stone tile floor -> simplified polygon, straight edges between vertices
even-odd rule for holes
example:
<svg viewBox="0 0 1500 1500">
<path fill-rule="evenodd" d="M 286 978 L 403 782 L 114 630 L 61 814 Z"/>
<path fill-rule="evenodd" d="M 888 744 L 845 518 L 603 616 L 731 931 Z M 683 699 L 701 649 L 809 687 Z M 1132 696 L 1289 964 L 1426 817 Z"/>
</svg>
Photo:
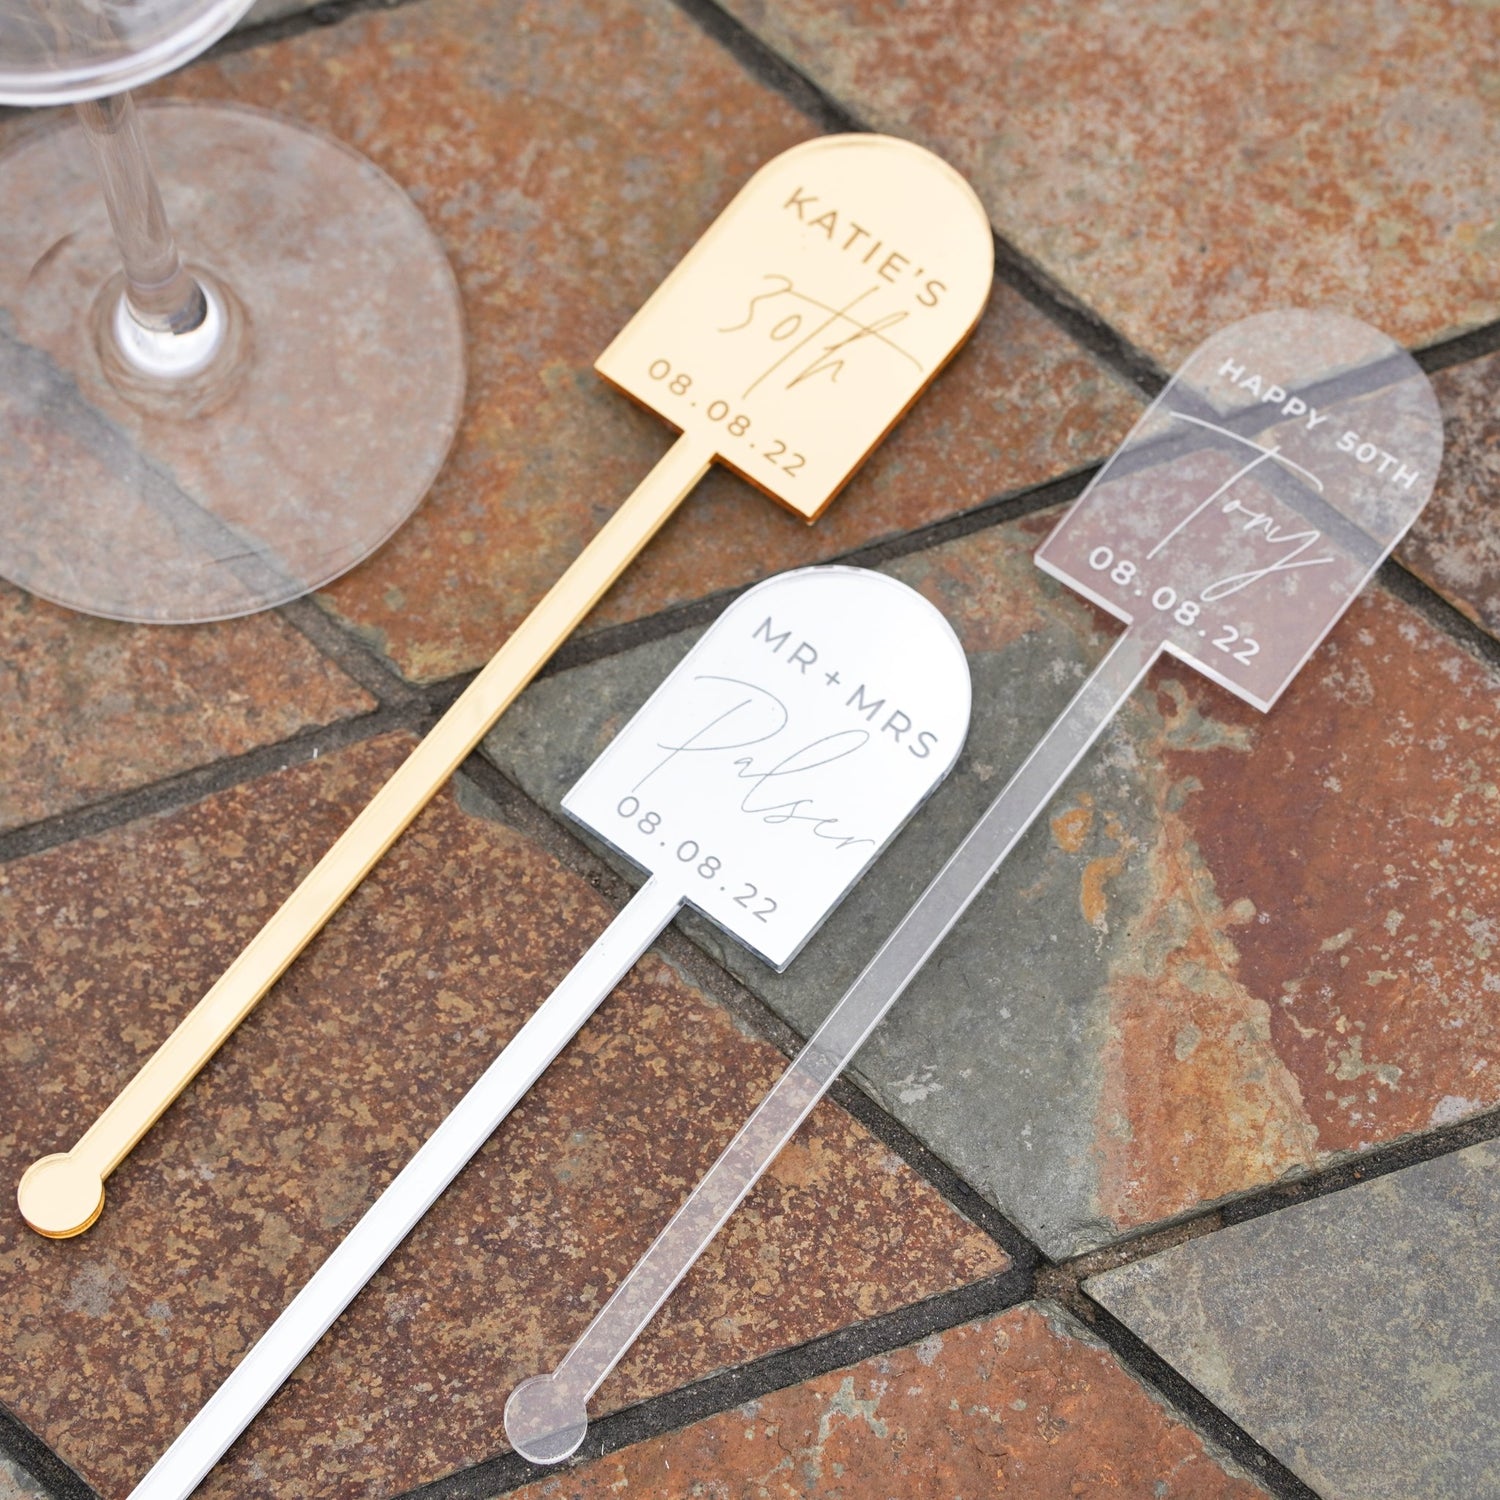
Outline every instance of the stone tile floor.
<svg viewBox="0 0 1500 1500">
<path fill-rule="evenodd" d="M 713 476 L 112 1182 L 105 1219 L 78 1241 L 42 1242 L 9 1214 L 0 1226 L 0 1496 L 121 1497 L 625 897 L 631 880 L 559 818 L 561 793 L 733 589 L 785 566 L 837 557 L 890 568 L 949 612 L 975 670 L 976 721 L 959 770 L 788 973 L 778 978 L 688 920 L 664 937 L 210 1478 L 204 1494 L 261 1497 L 710 1496 L 1483 1498 L 1500 1494 L 1495 1226 L 1500 1214 L 1500 646 L 1497 404 L 1500 400 L 1500 18 L 1463 0 L 1238 7 L 1188 0 L 1119 7 L 870 0 L 412 0 L 395 7 L 263 0 L 252 25 L 156 92 L 257 102 L 326 128 L 368 153 L 413 194 L 454 259 L 471 339 L 470 405 L 455 454 L 425 507 L 382 553 L 313 602 L 204 630 L 149 631 L 78 618 L 0 587 L 0 1176 L 76 1137 L 667 444 L 663 428 L 593 378 L 591 359 L 759 160 L 817 132 L 870 126 L 921 139 L 971 175 L 994 219 L 1001 277 L 978 336 L 817 526 L 808 530 L 726 474 Z M 1187 347 L 1224 320 L 1295 301 L 1327 302 L 1388 328 L 1433 371 L 1449 428 L 1445 476 L 1424 521 L 1269 717 L 1168 664 L 1155 673 L 605 1389 L 583 1458 L 545 1475 L 506 1452 L 498 1416 L 513 1382 L 554 1362 L 1104 647 L 1113 627 L 1031 567 L 1029 552 Z"/>
</svg>

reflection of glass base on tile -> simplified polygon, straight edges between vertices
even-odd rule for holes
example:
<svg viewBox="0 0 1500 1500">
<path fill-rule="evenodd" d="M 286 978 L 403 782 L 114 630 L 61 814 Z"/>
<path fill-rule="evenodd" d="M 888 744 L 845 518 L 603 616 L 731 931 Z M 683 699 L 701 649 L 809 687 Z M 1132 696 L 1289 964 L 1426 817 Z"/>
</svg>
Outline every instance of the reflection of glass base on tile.
<svg viewBox="0 0 1500 1500">
<path fill-rule="evenodd" d="M 0 198 L 22 209 L 0 224 L 0 575 L 46 598 L 91 613 L 137 621 L 186 622 L 238 616 L 297 597 L 340 576 L 383 543 L 421 501 L 445 458 L 457 427 L 464 389 L 463 333 L 457 287 L 441 247 L 406 195 L 372 164 L 341 144 L 301 126 L 241 107 L 167 104 L 145 110 L 145 128 L 184 260 L 216 277 L 234 320 L 224 368 L 212 367 L 168 388 L 122 379 L 121 360 L 99 354 L 119 266 L 86 143 L 73 126 L 38 131 L 0 158 Z"/>
</svg>

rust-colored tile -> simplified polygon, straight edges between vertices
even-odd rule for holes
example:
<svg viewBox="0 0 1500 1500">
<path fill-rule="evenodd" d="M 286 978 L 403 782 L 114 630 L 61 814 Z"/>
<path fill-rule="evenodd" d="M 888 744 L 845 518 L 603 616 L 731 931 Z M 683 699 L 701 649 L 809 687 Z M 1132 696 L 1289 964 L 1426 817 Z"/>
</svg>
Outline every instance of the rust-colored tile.
<svg viewBox="0 0 1500 1500">
<path fill-rule="evenodd" d="M 1197 1434 L 1159 1406 L 1117 1363 L 1062 1314 L 1030 1304 L 787 1389 L 516 1491 L 517 1500 L 600 1500 L 622 1494 L 674 1500 L 981 1500 L 1012 1496 L 1038 1500 L 1261 1500 L 1263 1491 L 1210 1452 Z"/>
<path fill-rule="evenodd" d="M 1399 552 L 1399 560 L 1492 635 L 1500 636 L 1500 462 L 1500 353 L 1439 373 L 1434 380 L 1445 415 L 1445 452 L 1439 487 Z"/>
<path fill-rule="evenodd" d="M 1360 600 L 1270 715 L 1263 717 L 1177 671 L 1153 679 L 1160 728 L 1148 754 L 1161 765 L 1152 793 L 1159 833 L 1146 853 L 1146 896 L 1109 968 L 1110 1035 L 1098 1127 L 1102 1203 L 1115 1223 L 1141 1224 L 1352 1151 L 1455 1120 L 1500 1103 L 1500 974 L 1495 966 L 1500 880 L 1494 857 L 1495 806 L 1500 798 L 1500 687 L 1494 676 L 1392 596 L 1378 591 Z"/>
<path fill-rule="evenodd" d="M 7 767 L 0 788 L 0 829 L 15 827 L 257 747 L 281 741 L 304 729 L 369 711 L 375 702 L 314 649 L 301 634 L 273 615 L 191 628 L 128 626 L 71 613 L 0 583 L 0 761 Z"/>
<path fill-rule="evenodd" d="M 1216 0 L 1154 0 L 1130 5 L 1079 6 L 1064 0 L 935 1 L 918 6 L 883 0 L 727 0 L 727 8 L 868 122 L 915 138 L 945 154 L 974 181 L 1001 233 L 1125 335 L 1170 367 L 1215 327 L 1270 306 L 1330 304 L 1362 317 L 1409 345 L 1427 343 L 1500 316 L 1493 262 L 1500 243 L 1500 34 L 1490 6 L 1470 0 L 1357 0 L 1318 7 L 1287 0 L 1227 7 Z"/>
<path fill-rule="evenodd" d="M 1500 1105 L 1500 933 L 1494 809 L 1500 801 L 1500 678 L 1391 593 L 1377 587 L 1358 600 L 1269 715 L 1247 707 L 1174 660 L 1160 663 L 1033 833 L 990 884 L 988 929 L 972 918 L 948 942 L 942 980 L 920 980 L 859 1063 L 889 1106 L 972 1182 L 995 1181 L 995 1201 L 1059 1256 L 1356 1152 Z M 1013 706 L 1050 692 L 1060 709 L 1072 687 L 1044 685 L 1073 649 L 1049 614 L 1092 625 L 1089 662 L 1118 631 L 1018 566 L 1060 511 L 937 548 L 895 565 L 954 619 L 988 699 Z M 988 761 L 986 795 L 1016 761 L 981 708 L 953 786 Z M 1016 1013 L 1004 1041 L 975 1055 L 969 992 L 999 973 L 991 1005 Z M 1029 1073 L 1002 1113 L 985 1113 L 1019 1052 Z M 900 1086 L 927 1067 L 944 1091 L 904 1109 Z M 1087 1141 L 1067 1127 L 1088 1120 Z"/>
<path fill-rule="evenodd" d="M 584 0 L 487 5 L 478 0 L 431 0 L 420 7 L 369 15 L 188 70 L 164 87 L 201 97 L 231 95 L 324 127 L 371 156 L 410 191 L 449 250 L 464 294 L 471 381 L 465 423 L 445 473 L 418 514 L 376 557 L 321 596 L 414 679 L 437 679 L 484 662 L 669 445 L 667 426 L 604 385 L 592 372 L 593 360 L 759 163 L 814 133 L 809 120 L 751 77 L 666 0 L 637 0 L 604 8 Z M 594 617 L 591 627 L 641 616 L 934 520 L 1105 457 L 1139 409 L 1139 398 L 1011 291 L 999 291 L 974 342 L 813 529 L 726 473 L 711 477 Z"/>
<path fill-rule="evenodd" d="M 489 815 L 472 791 L 449 789 L 426 811 L 293 970 L 112 1180 L 104 1219 L 77 1241 L 46 1242 L 0 1214 L 0 1399 L 108 1497 L 122 1496 L 612 914 L 588 884 Z M 206 1485 L 204 1495 L 389 1496 L 497 1452 L 509 1388 L 559 1355 L 765 1089 L 781 1062 L 657 957 L 645 960 Z M 71 1140 L 246 939 L 412 743 L 396 735 L 249 783 L 195 805 L 0 867 L 0 1097 L 10 1102 L 0 1133 L 5 1182 L 37 1154 Z M 841 1111 L 824 1104 L 602 1399 L 618 1404 L 1004 1268 L 1004 1255 Z"/>
</svg>

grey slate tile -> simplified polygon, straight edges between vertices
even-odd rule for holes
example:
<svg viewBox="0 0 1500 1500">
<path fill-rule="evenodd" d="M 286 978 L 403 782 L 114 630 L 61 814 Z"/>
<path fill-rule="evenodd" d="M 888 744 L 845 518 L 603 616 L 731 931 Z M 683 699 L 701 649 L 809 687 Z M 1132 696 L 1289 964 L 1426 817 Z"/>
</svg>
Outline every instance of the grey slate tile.
<svg viewBox="0 0 1500 1500">
<path fill-rule="evenodd" d="M 1054 1256 L 1063 1257 L 1337 1158 L 1500 1105 L 1500 1028 L 1482 912 L 1493 909 L 1492 789 L 1500 785 L 1500 739 L 1492 730 L 1500 680 L 1393 596 L 1376 588 L 1354 607 L 1270 716 L 1251 710 L 1176 662 L 1159 663 L 863 1050 L 853 1072 L 869 1093 Z M 1102 656 L 1113 628 L 1036 570 L 1029 555 L 1056 512 L 994 527 L 889 564 L 949 615 L 971 659 L 976 717 L 958 769 L 786 972 L 777 976 L 690 915 L 684 930 L 805 1036 L 822 1018 Z M 535 683 L 487 741 L 487 752 L 507 776 L 550 810 L 690 643 L 686 636 L 643 646 Z M 1462 923 L 1450 914 L 1456 889 L 1465 892 Z"/>
<path fill-rule="evenodd" d="M 1107 953 L 1090 923 L 1075 919 L 1078 857 L 1058 850 L 1042 819 L 860 1054 L 855 1073 L 863 1086 L 943 1155 L 965 1177 L 1053 1250 L 1101 1242 L 1115 1232 L 1098 1214 L 1091 1144 L 1100 1091 Z M 974 681 L 974 716 L 967 748 L 951 776 L 784 974 L 779 976 L 692 913 L 678 922 L 706 950 L 805 1036 L 850 983 L 1103 653 L 1105 637 L 1088 609 L 1041 579 L 1023 608 L 1031 631 L 989 628 L 995 649 L 975 651 L 967 638 Z M 697 638 L 694 631 L 546 679 L 530 688 L 485 743 L 485 751 L 507 776 L 555 813 L 567 789 Z M 1127 730 L 1115 729 L 1069 784 L 1078 792 L 1149 816 Z M 982 568 L 1033 572 L 1026 547 L 1014 535 L 971 540 L 966 550 L 983 558 Z M 895 563 L 885 570 L 917 583 L 928 565 L 918 559 Z M 987 607 L 1002 620 L 1019 590 L 1003 589 Z M 1123 868 L 1115 895 L 1125 911 L 1136 874 Z M 1151 842 L 1145 826 L 1133 830 L 1139 846 Z"/>
<path fill-rule="evenodd" d="M 1500 1271 L 1494 1249 L 1500 1240 L 1500 1144 L 1479 1145 L 1199 1239 L 1091 1279 L 1086 1289 L 1327 1500 L 1475 1500 L 1500 1494 Z"/>
</svg>

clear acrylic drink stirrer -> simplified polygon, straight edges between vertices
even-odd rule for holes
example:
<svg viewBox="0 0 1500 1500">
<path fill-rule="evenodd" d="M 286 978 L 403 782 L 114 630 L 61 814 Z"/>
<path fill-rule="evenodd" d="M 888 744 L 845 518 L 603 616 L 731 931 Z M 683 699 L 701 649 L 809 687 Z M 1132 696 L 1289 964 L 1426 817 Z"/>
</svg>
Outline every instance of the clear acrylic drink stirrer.
<svg viewBox="0 0 1500 1500">
<path fill-rule="evenodd" d="M 1166 651 L 1266 711 L 1415 518 L 1432 490 L 1442 452 L 1441 418 L 1429 382 L 1414 361 L 1383 335 L 1354 320 L 1325 312 L 1283 311 L 1256 316 L 1224 329 L 1199 347 L 1037 553 L 1039 566 L 1128 624 L 1115 645 L 554 1372 L 522 1382 L 506 1403 L 505 1430 L 515 1449 L 534 1462 L 557 1463 L 576 1451 L 587 1431 L 586 1403 L 1050 799 L 1160 653 Z"/>
<path fill-rule="evenodd" d="M 651 877 L 449 1114 L 135 1489 L 130 1500 L 179 1500 L 188 1495 L 684 904 L 691 905 L 780 971 L 952 766 L 968 728 L 971 684 L 963 651 L 943 616 L 910 588 L 881 574 L 845 567 L 801 569 L 761 584 L 732 604 L 567 795 L 563 808 Z"/>
</svg>

